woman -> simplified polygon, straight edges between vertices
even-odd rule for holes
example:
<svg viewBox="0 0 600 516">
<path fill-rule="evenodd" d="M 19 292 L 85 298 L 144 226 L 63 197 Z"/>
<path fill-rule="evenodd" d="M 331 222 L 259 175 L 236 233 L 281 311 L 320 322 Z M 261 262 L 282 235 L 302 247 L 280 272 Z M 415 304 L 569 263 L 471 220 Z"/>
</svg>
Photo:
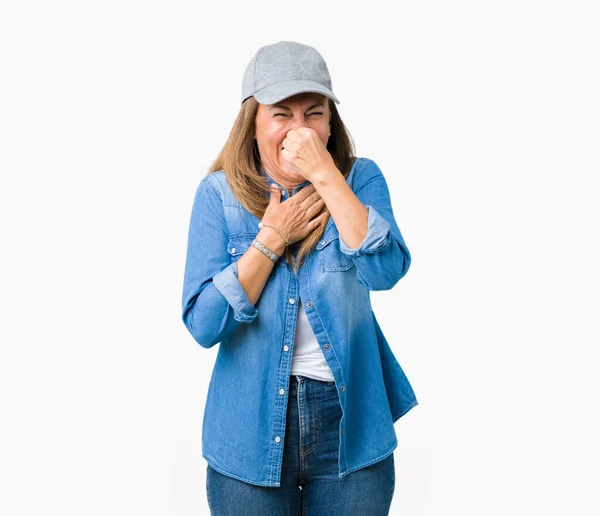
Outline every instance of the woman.
<svg viewBox="0 0 600 516">
<path fill-rule="evenodd" d="M 207 495 L 212 514 L 287 514 L 388 515 L 395 484 L 393 452 L 398 443 L 392 424 L 417 404 L 415 393 L 390 348 L 371 309 L 370 291 L 391 289 L 406 273 L 412 260 L 393 216 L 388 187 L 380 169 L 371 159 L 355 157 L 352 142 L 339 115 L 326 62 L 314 48 L 289 40 L 259 48 L 245 70 L 242 91 L 242 106 L 226 144 L 197 190 L 191 214 L 183 293 L 183 321 L 194 339 L 205 349 L 220 344 L 207 395 L 202 434 L 203 457 L 207 460 Z"/>
</svg>

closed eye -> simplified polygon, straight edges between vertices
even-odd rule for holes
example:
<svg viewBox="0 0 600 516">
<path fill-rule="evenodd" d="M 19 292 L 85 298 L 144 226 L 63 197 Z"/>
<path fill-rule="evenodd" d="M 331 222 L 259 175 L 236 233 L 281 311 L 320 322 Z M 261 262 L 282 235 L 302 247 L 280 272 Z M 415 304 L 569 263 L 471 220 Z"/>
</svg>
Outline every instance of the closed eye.
<svg viewBox="0 0 600 516">
<path fill-rule="evenodd" d="M 316 115 L 320 115 L 324 114 L 321 112 L 314 112 L 309 114 L 307 115 L 309 116 Z M 289 116 L 286 114 L 282 113 L 278 113 L 274 115 L 275 117 L 280 116 Z"/>
</svg>

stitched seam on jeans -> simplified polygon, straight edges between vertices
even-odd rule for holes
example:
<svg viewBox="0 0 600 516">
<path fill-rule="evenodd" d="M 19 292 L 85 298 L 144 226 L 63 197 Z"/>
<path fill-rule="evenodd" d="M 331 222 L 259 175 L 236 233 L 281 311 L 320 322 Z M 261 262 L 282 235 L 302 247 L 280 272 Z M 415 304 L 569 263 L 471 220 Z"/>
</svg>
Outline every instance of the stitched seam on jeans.
<svg viewBox="0 0 600 516">
<path fill-rule="evenodd" d="M 314 452 L 317 446 L 316 431 L 316 420 L 315 416 L 316 408 L 316 401 L 314 385 L 311 385 L 312 393 L 313 405 L 314 409 L 313 410 L 313 418 L 315 422 L 313 424 L 313 439 L 314 443 L 310 450 L 303 452 L 300 449 L 302 455 L 306 456 Z"/>
</svg>

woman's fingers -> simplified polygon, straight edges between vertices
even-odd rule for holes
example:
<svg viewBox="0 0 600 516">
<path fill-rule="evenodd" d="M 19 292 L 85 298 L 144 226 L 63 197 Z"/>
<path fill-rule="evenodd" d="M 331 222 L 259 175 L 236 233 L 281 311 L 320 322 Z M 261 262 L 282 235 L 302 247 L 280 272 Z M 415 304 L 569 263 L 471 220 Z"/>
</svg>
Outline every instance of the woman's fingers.
<svg viewBox="0 0 600 516">
<path fill-rule="evenodd" d="M 307 210 L 313 205 L 317 203 L 321 200 L 322 200 L 320 196 L 317 192 L 314 192 L 305 199 L 299 203 L 302 209 Z"/>
<path fill-rule="evenodd" d="M 313 219 L 311 220 L 309 224 L 312 224 L 311 229 L 311 230 L 318 226 L 321 222 L 324 219 L 329 215 L 329 211 L 325 210 Z"/>
<path fill-rule="evenodd" d="M 323 200 L 320 197 L 317 201 L 308 208 L 307 213 L 313 214 L 316 213 L 314 212 L 319 213 L 325 204 Z"/>
</svg>

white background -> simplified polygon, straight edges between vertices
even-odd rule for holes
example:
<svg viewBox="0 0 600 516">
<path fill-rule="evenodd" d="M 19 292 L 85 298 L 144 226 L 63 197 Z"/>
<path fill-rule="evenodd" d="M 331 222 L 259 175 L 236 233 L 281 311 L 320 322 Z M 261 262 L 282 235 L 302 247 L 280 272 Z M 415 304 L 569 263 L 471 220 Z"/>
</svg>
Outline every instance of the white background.
<svg viewBox="0 0 600 516">
<path fill-rule="evenodd" d="M 102 2 L 3 2 L 0 11 L 0 208 L 1 212 L 0 513 L 7 515 L 208 515 L 205 493 L 206 462 L 201 455 L 201 427 L 206 393 L 218 346 L 207 351 L 194 342 L 181 321 L 181 294 L 189 219 L 195 188 L 223 145 L 239 108 L 243 71 L 258 47 L 285 39 L 315 46 L 327 60 L 342 117 L 356 142 L 357 154 L 377 161 L 389 183 L 396 219 L 414 258 L 410 271 L 392 291 L 372 293 L 375 313 L 419 400 L 419 405 L 395 424 L 400 446 L 395 450 L 397 481 L 391 514 L 414 515 L 599 514 L 598 376 L 599 314 L 598 190 L 600 121 L 599 18 L 592 1 L 403 2 L 202 2 L 106 0 Z"/>
</svg>

